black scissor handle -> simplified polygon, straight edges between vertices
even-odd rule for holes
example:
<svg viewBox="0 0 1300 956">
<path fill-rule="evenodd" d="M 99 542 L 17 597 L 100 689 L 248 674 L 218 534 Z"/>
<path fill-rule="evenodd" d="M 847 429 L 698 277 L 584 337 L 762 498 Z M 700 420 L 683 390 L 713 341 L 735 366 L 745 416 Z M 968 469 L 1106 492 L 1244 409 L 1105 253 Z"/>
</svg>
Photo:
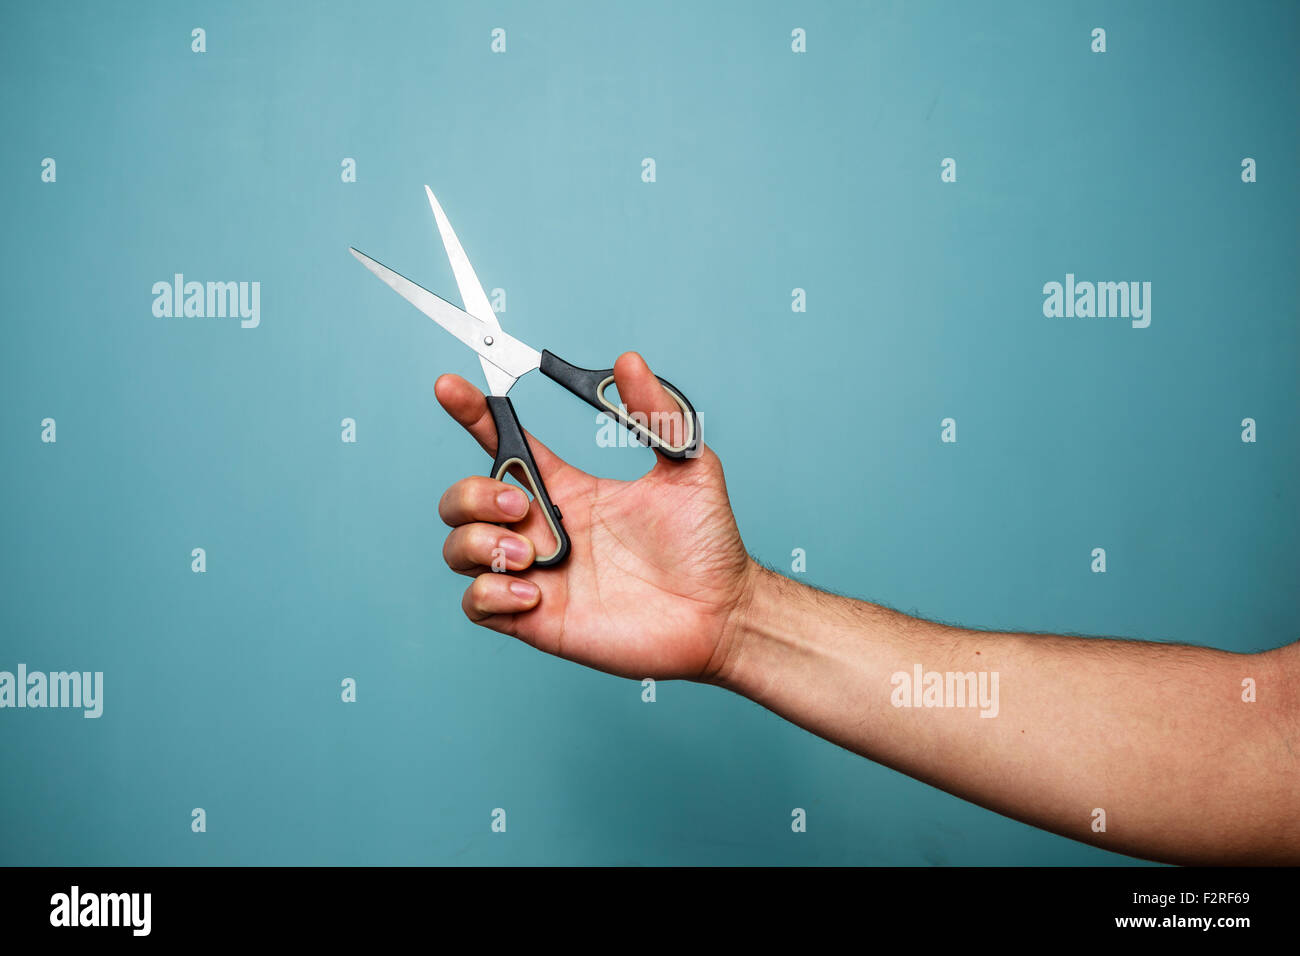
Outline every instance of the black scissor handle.
<svg viewBox="0 0 1300 956">
<path fill-rule="evenodd" d="M 497 430 L 498 448 L 490 476 L 501 482 L 511 467 L 519 466 L 534 497 L 533 506 L 539 507 L 556 541 L 556 549 L 551 555 L 536 558 L 532 566 L 544 568 L 561 564 L 570 552 L 570 540 L 563 526 L 561 512 L 552 502 L 538 470 L 510 399 L 503 396 L 487 396 L 487 402 Z"/>
<path fill-rule="evenodd" d="M 670 444 L 643 424 L 629 417 L 625 408 L 613 405 L 603 394 L 614 380 L 614 369 L 593 370 L 581 368 L 570 364 L 547 350 L 541 352 L 540 371 L 592 406 L 616 419 L 645 445 L 654 448 L 669 458 L 679 460 L 694 456 L 698 451 L 701 439 L 698 417 L 691 404 L 682 393 L 663 378 L 657 379 L 681 409 L 684 434 L 680 443 Z"/>
</svg>

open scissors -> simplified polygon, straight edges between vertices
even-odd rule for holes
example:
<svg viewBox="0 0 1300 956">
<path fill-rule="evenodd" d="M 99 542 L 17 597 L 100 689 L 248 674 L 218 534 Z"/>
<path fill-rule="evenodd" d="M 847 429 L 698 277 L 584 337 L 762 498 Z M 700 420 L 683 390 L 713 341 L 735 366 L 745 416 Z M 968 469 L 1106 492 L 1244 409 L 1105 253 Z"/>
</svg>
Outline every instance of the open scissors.
<svg viewBox="0 0 1300 956">
<path fill-rule="evenodd" d="M 679 444 L 671 444 L 604 397 L 614 378 L 613 369 L 591 370 L 572 365 L 546 350 L 539 352 L 504 332 L 438 200 L 426 184 L 425 189 L 465 307 L 458 308 L 353 248 L 349 250 L 359 261 L 406 300 L 478 354 L 490 390 L 486 400 L 497 430 L 498 448 L 490 475 L 499 481 L 514 466 L 522 471 L 555 539 L 554 552 L 533 562 L 536 567 L 552 567 L 566 560 L 571 542 L 563 527 L 561 510 L 552 503 L 507 393 L 519 378 L 536 368 L 597 409 L 616 419 L 644 444 L 675 460 L 693 456 L 699 448 L 700 428 L 697 415 L 685 395 L 662 378 L 658 380 L 682 411 Z"/>
</svg>

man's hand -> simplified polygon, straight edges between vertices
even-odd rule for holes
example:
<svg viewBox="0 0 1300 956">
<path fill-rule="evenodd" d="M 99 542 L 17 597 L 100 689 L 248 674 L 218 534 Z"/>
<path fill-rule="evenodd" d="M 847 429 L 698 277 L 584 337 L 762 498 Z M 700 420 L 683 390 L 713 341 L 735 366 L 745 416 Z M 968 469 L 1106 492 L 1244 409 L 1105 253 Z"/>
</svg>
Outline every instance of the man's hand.
<svg viewBox="0 0 1300 956">
<path fill-rule="evenodd" d="M 473 577 L 461 606 L 471 620 L 559 656 L 624 677 L 715 679 L 730 652 L 732 614 L 743 601 L 756 568 L 744 550 L 731 510 L 719 459 L 705 446 L 699 457 L 678 462 L 658 458 L 651 471 L 633 482 L 600 479 L 570 466 L 529 434 L 535 462 L 571 538 L 572 551 L 566 563 L 551 569 L 529 569 L 534 557 L 554 544 L 545 522 L 519 487 L 480 475 L 463 479 L 447 490 L 439 505 L 439 515 L 453 529 L 443 547 L 444 558 L 453 571 Z M 482 392 L 457 375 L 443 375 L 434 386 L 439 403 L 492 455 L 496 452 L 497 435 Z M 626 352 L 615 365 L 615 385 L 630 413 L 671 415 L 678 409 L 638 354 Z"/>
</svg>

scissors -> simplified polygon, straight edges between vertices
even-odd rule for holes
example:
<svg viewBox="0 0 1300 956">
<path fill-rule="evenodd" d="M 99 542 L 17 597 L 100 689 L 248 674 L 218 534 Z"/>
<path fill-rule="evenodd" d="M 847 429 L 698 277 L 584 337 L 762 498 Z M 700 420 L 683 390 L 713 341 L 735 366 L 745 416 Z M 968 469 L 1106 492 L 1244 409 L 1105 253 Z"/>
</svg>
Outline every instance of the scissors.
<svg viewBox="0 0 1300 956">
<path fill-rule="evenodd" d="M 436 197 L 426 184 L 425 189 L 465 307 L 462 310 L 350 246 L 350 251 L 363 265 L 405 299 L 478 354 L 489 388 L 487 403 L 497 430 L 498 447 L 490 475 L 498 481 L 514 466 L 522 472 L 557 543 L 554 552 L 533 562 L 542 568 L 560 565 L 570 553 L 570 540 L 563 527 L 562 513 L 552 502 L 531 453 L 508 393 L 518 379 L 535 368 L 592 406 L 617 420 L 642 443 L 675 460 L 693 456 L 699 448 L 700 428 L 697 415 L 684 394 L 662 378 L 657 379 L 682 411 L 682 443 L 674 446 L 629 415 L 625 407 L 612 404 L 604 395 L 614 378 L 613 368 L 594 370 L 571 365 L 548 350 L 538 351 L 503 331 L 467 257 Z"/>
</svg>

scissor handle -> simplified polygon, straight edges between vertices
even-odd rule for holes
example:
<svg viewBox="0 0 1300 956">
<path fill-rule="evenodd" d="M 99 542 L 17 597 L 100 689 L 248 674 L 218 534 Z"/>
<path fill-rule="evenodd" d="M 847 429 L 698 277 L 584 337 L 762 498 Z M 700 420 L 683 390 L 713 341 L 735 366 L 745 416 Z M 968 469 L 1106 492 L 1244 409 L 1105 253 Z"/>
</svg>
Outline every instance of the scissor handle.
<svg viewBox="0 0 1300 956">
<path fill-rule="evenodd" d="M 570 540 L 563 526 L 561 512 L 552 502 L 538 470 L 510 399 L 503 396 L 487 396 L 487 402 L 497 430 L 498 448 L 490 476 L 501 482 L 511 467 L 518 466 L 523 473 L 534 498 L 533 505 L 539 507 L 556 541 L 556 548 L 552 554 L 535 559 L 532 566 L 543 568 L 558 565 L 566 559 L 570 550 Z"/>
<path fill-rule="evenodd" d="M 661 384 L 681 409 L 685 433 L 683 441 L 676 445 L 669 443 L 643 424 L 629 417 L 625 408 L 613 405 L 605 396 L 605 391 L 614 380 L 614 369 L 593 370 L 577 367 L 565 361 L 549 351 L 543 350 L 541 354 L 540 371 L 595 408 L 613 417 L 636 436 L 644 445 L 654 448 L 669 458 L 679 460 L 694 456 L 698 450 L 701 438 L 698 416 L 690 403 L 682 393 L 663 378 L 656 376 Z"/>
</svg>

